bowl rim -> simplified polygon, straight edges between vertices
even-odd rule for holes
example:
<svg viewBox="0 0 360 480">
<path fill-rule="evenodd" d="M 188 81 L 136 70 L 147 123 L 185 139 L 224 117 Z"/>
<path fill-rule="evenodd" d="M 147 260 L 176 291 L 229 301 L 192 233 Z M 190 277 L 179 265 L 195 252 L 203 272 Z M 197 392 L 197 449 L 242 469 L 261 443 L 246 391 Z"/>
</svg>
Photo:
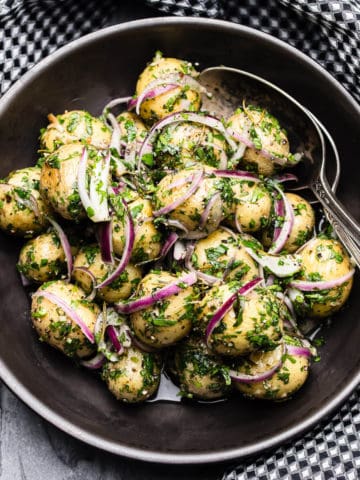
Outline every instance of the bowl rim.
<svg viewBox="0 0 360 480">
<path fill-rule="evenodd" d="M 0 377 L 10 390 L 35 412 L 64 432 L 90 445 L 108 452 L 137 460 L 167 464 L 199 464 L 221 462 L 238 459 L 258 454 L 285 443 L 307 431 L 316 424 L 327 417 L 344 402 L 360 382 L 360 369 L 336 396 L 322 406 L 305 420 L 289 429 L 268 439 L 241 447 L 202 453 L 167 453 L 122 445 L 105 439 L 73 424 L 47 406 L 44 402 L 34 395 L 18 380 L 0 357 Z M 286 50 L 316 70 L 345 95 L 360 117 L 360 106 L 350 94 L 340 83 L 315 61 L 294 47 L 270 35 L 251 28 L 227 21 L 193 17 L 179 17 L 165 16 L 148 18 L 126 22 L 103 28 L 95 32 L 83 36 L 63 46 L 43 59 L 32 67 L 0 98 L 0 116 L 20 90 L 35 77 L 55 61 L 78 49 L 99 39 L 110 36 L 114 33 L 144 27 L 160 26 L 166 24 L 210 25 L 216 28 L 222 28 L 228 31 L 241 32 L 263 39 L 267 42 Z"/>
</svg>

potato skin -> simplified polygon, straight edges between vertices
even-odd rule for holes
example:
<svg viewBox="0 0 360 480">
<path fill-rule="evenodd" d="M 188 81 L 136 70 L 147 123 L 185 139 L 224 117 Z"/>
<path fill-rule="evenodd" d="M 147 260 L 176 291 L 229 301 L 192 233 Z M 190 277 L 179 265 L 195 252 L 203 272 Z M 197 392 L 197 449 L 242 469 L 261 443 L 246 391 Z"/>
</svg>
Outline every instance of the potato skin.
<svg viewBox="0 0 360 480">
<path fill-rule="evenodd" d="M 284 305 L 270 290 L 263 288 L 257 288 L 241 298 L 239 307 L 235 303 L 221 320 L 208 339 L 208 345 L 213 352 L 225 356 L 242 356 L 258 350 L 270 350 L 275 348 L 281 339 L 283 332 L 283 319 L 285 314 Z M 201 307 L 200 321 L 204 329 L 215 313 L 232 294 L 239 288 L 239 284 L 233 285 L 226 284 L 212 287 L 202 300 Z"/>
<path fill-rule="evenodd" d="M 60 278 L 66 271 L 66 262 L 65 253 L 60 242 L 59 238 L 55 232 L 41 234 L 28 242 L 21 249 L 17 266 L 18 270 L 28 278 L 36 282 L 46 282 Z"/>
<path fill-rule="evenodd" d="M 179 86 L 167 92 L 150 99 L 145 100 L 142 104 L 140 110 L 140 115 L 142 119 L 151 122 L 161 119 L 172 113 L 186 110 L 197 111 L 200 109 L 201 102 L 199 93 L 190 88 L 182 87 Z M 198 74 L 190 62 L 174 58 L 167 58 L 157 55 L 139 76 L 136 86 L 136 95 L 139 96 L 153 80 L 160 78 L 165 78 L 171 74 L 177 73 L 190 75 L 195 78 Z"/>
<path fill-rule="evenodd" d="M 10 173 L 6 180 L 6 183 L 0 183 L 0 228 L 8 234 L 23 237 L 30 238 L 41 232 L 47 227 L 48 223 L 47 217 L 50 213 L 50 209 L 41 196 L 39 190 L 39 183 L 41 171 L 39 167 L 27 167 Z M 26 203 L 31 203 L 31 196 L 36 202 L 39 214 L 35 213 Z"/>
<path fill-rule="evenodd" d="M 182 170 L 178 172 L 166 175 L 159 183 L 154 196 L 155 209 L 159 209 L 171 204 L 177 199 L 186 193 L 190 186 L 194 175 L 198 175 L 199 171 L 204 170 L 204 177 L 196 191 L 185 201 L 167 215 L 168 219 L 180 221 L 188 231 L 193 231 L 198 229 L 200 223 L 201 215 L 205 209 L 208 202 L 216 193 L 221 192 L 217 178 L 212 176 L 213 168 L 202 166 Z M 223 203 L 220 197 L 210 210 L 208 220 L 202 230 L 209 233 L 215 230 L 218 226 L 218 222 L 214 222 L 218 218 L 223 216 Z M 189 180 L 185 184 L 178 186 L 172 186 L 183 179 Z"/>
<path fill-rule="evenodd" d="M 255 145 L 258 145 L 259 149 L 251 148 L 246 148 L 245 152 L 239 164 L 245 168 L 265 176 L 272 176 L 275 172 L 275 170 L 281 168 L 276 163 L 262 154 L 259 150 L 264 149 L 275 156 L 288 157 L 289 153 L 289 142 L 285 131 L 281 127 L 276 119 L 267 110 L 249 104 L 246 108 L 238 108 L 228 120 L 228 126 L 236 132 L 243 135 L 248 134 Z"/>
<path fill-rule="evenodd" d="M 320 281 L 327 281 L 336 279 L 344 275 L 353 269 L 353 266 L 348 255 L 343 247 L 337 240 L 320 238 L 317 238 L 309 242 L 299 254 L 303 266 L 302 275 L 298 278 L 301 280 Z M 324 291 L 302 292 L 302 299 L 300 305 L 295 300 L 295 307 L 300 315 L 305 315 L 316 318 L 324 318 L 336 312 L 344 305 L 350 294 L 353 283 L 353 277 L 340 286 Z"/>
<path fill-rule="evenodd" d="M 76 270 L 76 267 L 85 267 L 94 275 L 97 283 L 99 283 L 106 278 L 115 267 L 107 264 L 102 261 L 99 245 L 86 245 L 81 248 L 74 260 L 74 269 L 72 277 L 75 282 L 87 293 L 91 292 L 93 287 L 91 277 L 80 270 Z M 142 277 L 141 269 L 129 263 L 120 276 L 109 285 L 96 290 L 96 297 L 109 303 L 114 303 L 128 298 L 135 290 L 137 285 Z"/>
<path fill-rule="evenodd" d="M 176 343 L 189 334 L 194 316 L 194 290 L 191 286 L 185 288 L 175 295 L 170 296 L 148 308 L 132 313 L 130 316 L 131 325 L 136 336 L 145 344 L 158 348 L 166 347 Z M 168 285 L 179 278 L 165 271 L 157 272 L 153 271 L 146 275 L 139 284 L 136 294 L 136 297 L 148 296 L 155 291 Z"/>
<path fill-rule="evenodd" d="M 64 144 L 47 157 L 42 167 L 40 182 L 40 189 L 41 193 L 57 213 L 67 220 L 78 221 L 87 217 L 84 209 L 79 195 L 77 181 L 78 169 L 80 160 L 84 147 L 81 143 Z M 89 158 L 89 165 L 92 157 L 97 155 L 97 151 L 91 147 L 87 147 Z"/>
<path fill-rule="evenodd" d="M 92 145 L 96 148 L 105 149 L 110 145 L 111 135 L 110 130 L 103 121 L 91 115 L 87 112 L 82 110 L 72 110 L 55 116 L 52 114 L 49 115 L 49 124 L 40 135 L 41 148 L 50 153 L 56 150 L 62 145 L 80 141 L 88 145 Z"/>
<path fill-rule="evenodd" d="M 32 298 L 31 315 L 33 324 L 41 340 L 64 353 L 66 356 L 81 358 L 88 356 L 93 353 L 95 349 L 95 345 L 90 343 L 83 333 L 79 326 L 72 321 L 64 312 L 60 307 L 40 295 Z M 79 315 L 86 324 L 90 331 L 94 332 L 95 323 L 100 312 L 99 307 L 94 303 L 89 302 L 85 300 L 85 293 L 81 288 L 61 280 L 56 281 L 43 284 L 38 290 L 38 292 L 45 291 L 51 292 L 59 297 L 72 307 Z"/>
<path fill-rule="evenodd" d="M 231 386 L 231 382 L 226 368 L 222 363 L 221 358 L 213 354 L 202 340 L 193 336 L 182 341 L 179 345 L 175 347 L 174 360 L 175 372 L 179 380 L 181 390 L 184 395 L 189 398 L 195 398 L 203 400 L 214 400 L 222 398 L 230 392 Z"/>
<path fill-rule="evenodd" d="M 287 354 L 283 356 L 283 365 L 269 378 L 261 382 L 256 382 L 248 384 L 235 381 L 233 383 L 236 389 L 251 398 L 272 400 L 275 401 L 282 401 L 287 399 L 303 386 L 308 376 L 310 367 L 309 359 L 306 356 L 292 355 Z M 283 346 L 279 345 L 275 350 L 267 352 L 257 352 L 250 354 L 249 359 L 244 360 L 241 367 L 238 370 L 243 373 L 254 375 L 259 374 L 272 368 L 277 362 L 283 351 Z"/>
<path fill-rule="evenodd" d="M 136 265 L 156 259 L 159 255 L 162 247 L 161 240 L 161 234 L 154 224 L 153 218 L 153 208 L 150 200 L 139 198 L 128 204 L 129 210 L 134 222 L 135 228 L 135 237 L 131 260 Z M 121 257 L 125 244 L 124 227 L 124 221 L 114 217 L 112 225 L 112 235 L 114 252 Z"/>
<path fill-rule="evenodd" d="M 213 276 L 217 276 L 222 280 L 224 273 L 228 272 L 226 276 L 226 281 L 239 280 L 245 283 L 258 276 L 259 270 L 255 262 L 246 251 L 241 244 L 239 235 L 229 233 L 228 231 L 220 227 L 219 229 L 213 232 L 207 237 L 196 242 L 192 258 L 192 262 L 194 267 L 202 272 Z"/>
<path fill-rule="evenodd" d="M 289 237 L 283 247 L 283 250 L 289 253 L 292 253 L 299 249 L 312 235 L 315 227 L 315 213 L 310 203 L 302 197 L 293 193 L 285 193 L 285 195 L 289 201 L 293 209 L 294 217 L 294 223 Z M 273 231 L 273 224 L 271 229 L 263 231 L 262 241 L 264 245 L 270 247 L 272 241 Z M 274 224 L 274 219 L 272 223 Z"/>
<path fill-rule="evenodd" d="M 117 362 L 109 362 L 103 367 L 102 378 L 107 384 L 109 390 L 118 400 L 128 403 L 137 403 L 145 401 L 155 393 L 159 387 L 160 379 L 161 361 L 158 354 L 141 352 L 138 348 L 129 347 Z"/>
</svg>

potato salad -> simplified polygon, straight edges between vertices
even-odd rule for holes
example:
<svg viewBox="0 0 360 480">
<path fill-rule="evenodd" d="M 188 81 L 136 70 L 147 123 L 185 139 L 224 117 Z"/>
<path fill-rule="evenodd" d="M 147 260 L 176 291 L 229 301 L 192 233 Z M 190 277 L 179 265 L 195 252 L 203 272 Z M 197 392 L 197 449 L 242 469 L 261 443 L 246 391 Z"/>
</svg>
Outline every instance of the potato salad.
<svg viewBox="0 0 360 480">
<path fill-rule="evenodd" d="M 284 125 L 262 106 L 240 98 L 238 107 L 229 118 L 220 118 L 202 109 L 202 99 L 208 94 L 198 78 L 199 74 L 190 61 L 164 57 L 159 51 L 139 76 L 132 96 L 110 100 L 98 117 L 82 109 L 50 113 L 39 139 L 39 158 L 36 165 L 11 172 L 0 183 L 0 227 L 5 233 L 25 239 L 16 265 L 22 280 L 31 293 L 31 321 L 38 337 L 85 368 L 98 372 L 111 393 L 121 402 L 142 402 L 155 397 L 163 372 L 177 385 L 183 398 L 212 401 L 234 394 L 278 402 L 289 398 L 306 383 L 316 350 L 304 333 L 303 325 L 310 319 L 318 324 L 342 308 L 351 292 L 354 270 L 351 259 L 328 225 L 319 229 L 318 213 L 307 198 L 292 190 L 298 181 L 291 169 L 301 160 L 302 152 L 293 151 Z"/>
</svg>

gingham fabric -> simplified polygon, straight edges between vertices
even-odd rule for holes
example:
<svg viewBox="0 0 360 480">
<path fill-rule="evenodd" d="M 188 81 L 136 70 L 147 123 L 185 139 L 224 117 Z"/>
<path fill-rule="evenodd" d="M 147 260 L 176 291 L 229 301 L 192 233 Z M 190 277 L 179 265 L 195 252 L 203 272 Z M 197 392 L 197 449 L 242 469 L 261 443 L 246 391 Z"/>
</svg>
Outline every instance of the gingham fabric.
<svg viewBox="0 0 360 480">
<path fill-rule="evenodd" d="M 225 19 L 244 24 L 271 34 L 298 48 L 320 63 L 343 84 L 356 99 L 360 100 L 360 0 L 144 0 L 156 10 L 170 14 L 200 16 Z M 66 43 L 87 33 L 100 28 L 111 22 L 122 7 L 122 0 L 0 0 L 0 93 L 4 93 L 17 79 L 39 60 Z M 339 478 L 353 480 L 360 479 L 360 387 L 336 415 L 329 421 L 317 427 L 303 438 L 264 456 L 231 467 L 223 476 L 223 480 L 307 479 L 318 480 Z"/>
</svg>

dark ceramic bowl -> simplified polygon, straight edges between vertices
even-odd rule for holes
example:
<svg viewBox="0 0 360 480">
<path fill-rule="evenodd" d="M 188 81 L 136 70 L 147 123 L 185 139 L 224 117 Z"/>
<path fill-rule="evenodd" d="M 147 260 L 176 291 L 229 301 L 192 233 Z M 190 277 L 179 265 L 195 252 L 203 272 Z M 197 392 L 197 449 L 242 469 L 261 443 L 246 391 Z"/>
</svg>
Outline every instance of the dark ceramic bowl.
<svg viewBox="0 0 360 480">
<path fill-rule="evenodd" d="M 167 463 L 196 463 L 221 461 L 258 453 L 287 441 L 312 426 L 334 409 L 349 395 L 360 379 L 359 337 L 360 283 L 357 278 L 348 305 L 323 332 L 326 342 L 321 351 L 322 361 L 313 366 L 309 380 L 301 391 L 289 402 L 276 404 L 243 400 L 238 395 L 224 403 L 204 405 L 161 403 L 127 406 L 116 401 L 97 377 L 74 366 L 70 360 L 38 341 L 30 325 L 28 298 L 21 285 L 15 268 L 20 242 L 2 235 L 0 239 L 0 316 L 1 320 L 0 361 L 2 380 L 31 408 L 64 431 L 88 443 L 114 453 L 138 459 Z M 167 55 L 198 61 L 200 68 L 220 64 L 241 68 L 265 77 L 281 87 L 314 112 L 327 126 L 338 145 L 342 162 L 342 175 L 338 196 L 359 221 L 360 209 L 356 161 L 360 147 L 360 109 L 339 84 L 315 63 L 295 49 L 269 36 L 250 29 L 224 22 L 195 19 L 162 18 L 132 22 L 109 28 L 87 36 L 59 50 L 31 70 L 0 100 L 0 178 L 11 170 L 33 164 L 36 160 L 38 130 L 45 125 L 47 112 L 61 113 L 66 109 L 83 108 L 97 115 L 110 98 L 132 94 L 137 76 L 157 48 Z"/>
</svg>

